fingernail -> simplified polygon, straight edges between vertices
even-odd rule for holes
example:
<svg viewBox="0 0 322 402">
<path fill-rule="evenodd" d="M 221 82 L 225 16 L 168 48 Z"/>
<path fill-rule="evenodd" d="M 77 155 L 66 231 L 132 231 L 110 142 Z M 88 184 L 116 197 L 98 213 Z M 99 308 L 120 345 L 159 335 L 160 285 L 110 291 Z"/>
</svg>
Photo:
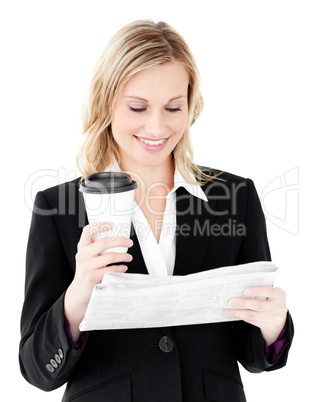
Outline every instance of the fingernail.
<svg viewBox="0 0 322 402">
<path fill-rule="evenodd" d="M 133 241 L 130 239 L 128 239 L 128 247 L 134 246 L 133 245 Z"/>
<path fill-rule="evenodd" d="M 233 307 L 237 307 L 238 305 L 238 301 L 235 299 L 233 299 L 229 301 L 229 306 Z"/>
<path fill-rule="evenodd" d="M 251 296 L 252 292 L 251 289 L 248 288 L 244 290 L 244 295 L 247 297 Z"/>
</svg>

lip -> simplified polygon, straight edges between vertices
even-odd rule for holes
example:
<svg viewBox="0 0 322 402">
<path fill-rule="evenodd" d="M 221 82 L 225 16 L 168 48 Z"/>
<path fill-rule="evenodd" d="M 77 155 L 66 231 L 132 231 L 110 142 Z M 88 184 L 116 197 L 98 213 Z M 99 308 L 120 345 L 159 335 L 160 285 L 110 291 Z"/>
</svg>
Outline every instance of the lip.
<svg viewBox="0 0 322 402">
<path fill-rule="evenodd" d="M 146 143 L 141 141 L 141 139 L 154 141 L 158 141 L 156 140 L 158 139 L 145 138 L 147 137 L 138 137 L 134 135 L 135 138 L 140 145 L 141 146 L 145 149 L 149 151 L 156 152 L 162 150 L 166 145 L 168 141 L 169 137 L 164 139 L 163 137 L 157 140 L 166 140 L 161 144 L 157 145 L 152 145 L 146 144 Z"/>
</svg>

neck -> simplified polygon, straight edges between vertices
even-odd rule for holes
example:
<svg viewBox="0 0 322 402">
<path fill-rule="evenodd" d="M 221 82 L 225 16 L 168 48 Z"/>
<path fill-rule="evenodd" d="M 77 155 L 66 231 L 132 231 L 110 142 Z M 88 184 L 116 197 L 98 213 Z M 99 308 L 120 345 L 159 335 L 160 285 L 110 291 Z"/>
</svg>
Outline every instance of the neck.
<svg viewBox="0 0 322 402">
<path fill-rule="evenodd" d="M 121 163 L 121 167 L 123 171 L 127 172 L 131 175 L 133 179 L 137 181 L 138 187 L 135 194 L 135 199 L 138 199 L 143 196 L 144 198 L 149 196 L 162 195 L 166 196 L 173 187 L 174 183 L 174 176 L 175 166 L 173 156 L 169 155 L 167 159 L 162 165 L 158 166 L 145 166 L 141 165 L 133 166 L 126 166 Z"/>
</svg>

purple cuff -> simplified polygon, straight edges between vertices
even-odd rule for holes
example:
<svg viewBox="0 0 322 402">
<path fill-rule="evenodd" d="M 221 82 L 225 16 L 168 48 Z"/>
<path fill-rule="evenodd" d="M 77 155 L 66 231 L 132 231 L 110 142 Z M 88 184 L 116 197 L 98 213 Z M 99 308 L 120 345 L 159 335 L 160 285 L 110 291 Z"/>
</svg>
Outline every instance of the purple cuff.
<svg viewBox="0 0 322 402">
<path fill-rule="evenodd" d="M 265 342 L 266 358 L 270 363 L 274 363 L 276 360 L 281 350 L 285 343 L 286 343 L 287 339 L 285 335 L 286 329 L 286 323 L 284 327 L 284 328 L 275 342 L 269 346 L 268 345 L 265 339 L 264 340 Z"/>
<path fill-rule="evenodd" d="M 70 324 L 67 318 L 65 316 L 65 326 L 68 333 L 75 349 L 78 349 L 84 344 L 85 340 L 85 333 L 83 332 L 81 332 L 81 334 L 77 341 L 74 341 L 73 338 L 70 328 Z"/>
</svg>

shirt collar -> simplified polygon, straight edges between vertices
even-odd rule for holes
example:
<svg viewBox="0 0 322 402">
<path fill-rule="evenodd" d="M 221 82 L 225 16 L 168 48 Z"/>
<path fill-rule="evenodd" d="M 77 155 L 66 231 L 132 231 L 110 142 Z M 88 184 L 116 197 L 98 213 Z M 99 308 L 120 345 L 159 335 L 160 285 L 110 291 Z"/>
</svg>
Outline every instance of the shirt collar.
<svg viewBox="0 0 322 402">
<path fill-rule="evenodd" d="M 204 192 L 199 184 L 192 184 L 186 181 L 177 168 L 175 168 L 174 179 L 174 186 L 167 196 L 167 198 L 180 187 L 184 187 L 190 194 L 203 200 L 204 201 L 208 202 L 208 200 Z M 191 172 L 189 172 L 189 176 L 194 180 L 195 180 L 195 178 Z"/>
<path fill-rule="evenodd" d="M 177 168 L 176 166 L 175 168 L 174 179 L 174 186 L 171 191 L 170 191 L 166 197 L 167 199 L 171 197 L 172 195 L 178 188 L 183 187 L 192 195 L 201 199 L 206 202 L 208 202 L 208 200 L 202 188 L 199 184 L 192 184 L 186 181 L 181 174 Z M 121 169 L 117 166 L 111 165 L 104 171 L 112 171 L 121 172 Z M 191 172 L 189 172 L 189 176 L 194 180 L 195 180 L 195 178 Z"/>
</svg>

